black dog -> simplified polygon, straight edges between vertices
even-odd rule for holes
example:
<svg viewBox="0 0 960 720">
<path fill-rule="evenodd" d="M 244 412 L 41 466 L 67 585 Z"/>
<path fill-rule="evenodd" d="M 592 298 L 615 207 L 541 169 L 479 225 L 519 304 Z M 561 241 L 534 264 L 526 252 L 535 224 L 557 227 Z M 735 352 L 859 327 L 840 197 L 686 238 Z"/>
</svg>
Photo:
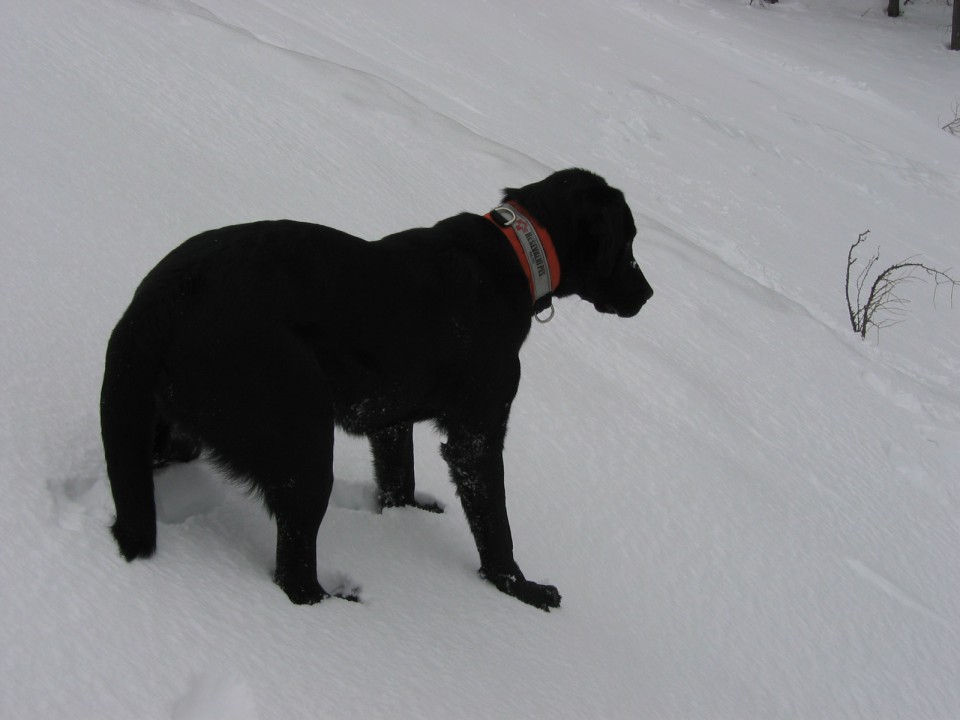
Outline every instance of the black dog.
<svg viewBox="0 0 960 720">
<path fill-rule="evenodd" d="M 532 315 L 549 307 L 551 296 L 579 295 L 601 311 L 631 318 L 653 294 L 631 252 L 636 228 L 623 194 L 589 171 L 571 168 L 523 188 L 505 190 L 504 204 L 486 216 L 463 213 L 428 228 L 411 229 L 371 243 L 324 226 L 289 221 L 263 222 L 223 228 L 195 236 L 168 254 L 145 278 L 109 340 L 101 399 L 102 437 L 116 512 L 113 534 L 126 560 L 153 555 L 157 541 L 152 472 L 156 465 L 195 458 L 202 447 L 228 471 L 258 491 L 278 523 L 275 580 L 294 603 L 315 603 L 328 596 L 317 580 L 316 537 L 331 493 L 334 426 L 370 437 L 381 506 L 415 505 L 412 424 L 431 419 L 447 437 L 442 450 L 479 552 L 482 575 L 503 592 L 542 609 L 560 606 L 557 588 L 528 581 L 515 563 L 505 502 L 502 451 L 509 413 L 520 380 L 519 350 L 530 329 Z"/>
</svg>

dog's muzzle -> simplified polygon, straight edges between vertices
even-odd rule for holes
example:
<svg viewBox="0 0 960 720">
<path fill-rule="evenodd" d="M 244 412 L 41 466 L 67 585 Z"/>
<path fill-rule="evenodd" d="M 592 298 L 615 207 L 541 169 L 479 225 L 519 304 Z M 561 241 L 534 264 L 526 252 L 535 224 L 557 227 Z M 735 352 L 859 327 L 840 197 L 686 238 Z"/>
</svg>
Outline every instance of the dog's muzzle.
<svg viewBox="0 0 960 720">
<path fill-rule="evenodd" d="M 593 301 L 594 306 L 600 313 L 615 314 L 620 317 L 627 318 L 637 315 L 646 302 L 653 296 L 653 290 L 634 259 L 625 267 L 626 271 L 615 274 L 616 281 L 609 296 L 600 300 Z"/>
</svg>

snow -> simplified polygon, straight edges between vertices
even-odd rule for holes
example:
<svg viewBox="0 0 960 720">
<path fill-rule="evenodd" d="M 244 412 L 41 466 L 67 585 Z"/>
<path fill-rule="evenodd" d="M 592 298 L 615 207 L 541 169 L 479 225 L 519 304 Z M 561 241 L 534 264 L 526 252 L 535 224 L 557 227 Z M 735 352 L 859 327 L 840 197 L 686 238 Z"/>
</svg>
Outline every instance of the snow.
<svg viewBox="0 0 960 720">
<path fill-rule="evenodd" d="M 941 130 L 960 94 L 960 54 L 946 50 L 951 7 L 919 0 L 898 21 L 884 17 L 882 0 L 785 0 L 762 9 L 743 0 L 459 0 L 410 2 L 273 0 L 36 0 L 0 4 L 0 489 L 0 716 L 59 718 L 540 718 L 960 718 L 960 310 L 926 284 L 910 285 L 906 321 L 862 341 L 848 328 L 843 283 L 847 250 L 864 229 L 889 264 L 915 254 L 942 269 L 959 267 L 960 140 Z M 274 526 L 258 503 L 202 465 L 166 469 L 158 476 L 159 550 L 149 562 L 124 563 L 106 529 L 113 515 L 98 436 L 97 404 L 106 338 L 144 273 L 175 244 L 204 229 L 270 217 L 315 221 L 371 238 L 466 211 L 487 212 L 500 192 L 573 164 L 595 170 L 625 192 L 641 229 L 634 250 L 657 294 L 636 319 L 605 318 L 577 299 L 558 302 L 555 320 L 531 332 L 505 453 L 508 501 L 519 565 L 530 579 L 558 585 L 564 604 L 548 615 L 504 596 L 478 577 L 476 552 L 430 427 L 416 429 L 418 488 L 447 507 L 442 515 L 407 509 L 375 514 L 369 451 L 363 441 L 338 435 L 335 492 L 317 546 L 326 587 L 360 588 L 361 600 L 295 608 L 271 582 Z"/>
</svg>

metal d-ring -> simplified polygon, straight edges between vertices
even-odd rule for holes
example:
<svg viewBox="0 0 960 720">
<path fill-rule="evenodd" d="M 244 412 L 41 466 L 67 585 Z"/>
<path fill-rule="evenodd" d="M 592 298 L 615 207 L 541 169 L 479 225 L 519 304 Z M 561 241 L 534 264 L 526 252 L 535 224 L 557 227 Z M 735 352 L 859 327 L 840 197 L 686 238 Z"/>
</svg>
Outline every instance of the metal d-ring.
<svg viewBox="0 0 960 720">
<path fill-rule="evenodd" d="M 535 314 L 534 316 L 537 321 L 542 324 L 546 324 L 552 320 L 555 314 L 555 309 L 552 303 L 548 306 L 549 314 L 545 318 L 541 318 L 540 314 Z"/>
<path fill-rule="evenodd" d="M 501 205 L 496 208 L 496 213 L 497 211 L 504 223 L 504 226 L 509 227 L 515 223 L 518 217 L 516 211 L 508 205 Z M 508 214 L 510 219 L 506 219 L 503 215 Z"/>
</svg>

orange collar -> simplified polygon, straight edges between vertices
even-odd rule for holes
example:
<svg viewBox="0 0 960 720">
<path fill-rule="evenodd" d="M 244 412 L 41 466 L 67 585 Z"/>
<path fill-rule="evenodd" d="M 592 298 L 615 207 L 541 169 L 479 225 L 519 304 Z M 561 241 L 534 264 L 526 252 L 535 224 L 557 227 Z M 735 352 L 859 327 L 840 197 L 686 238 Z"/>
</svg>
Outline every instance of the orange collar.
<svg viewBox="0 0 960 720">
<path fill-rule="evenodd" d="M 513 248 L 528 280 L 535 313 L 539 313 L 551 305 L 550 294 L 555 291 L 560 281 L 560 266 L 555 247 L 548 231 L 516 201 L 510 201 L 499 206 L 484 216 L 501 230 Z"/>
</svg>

